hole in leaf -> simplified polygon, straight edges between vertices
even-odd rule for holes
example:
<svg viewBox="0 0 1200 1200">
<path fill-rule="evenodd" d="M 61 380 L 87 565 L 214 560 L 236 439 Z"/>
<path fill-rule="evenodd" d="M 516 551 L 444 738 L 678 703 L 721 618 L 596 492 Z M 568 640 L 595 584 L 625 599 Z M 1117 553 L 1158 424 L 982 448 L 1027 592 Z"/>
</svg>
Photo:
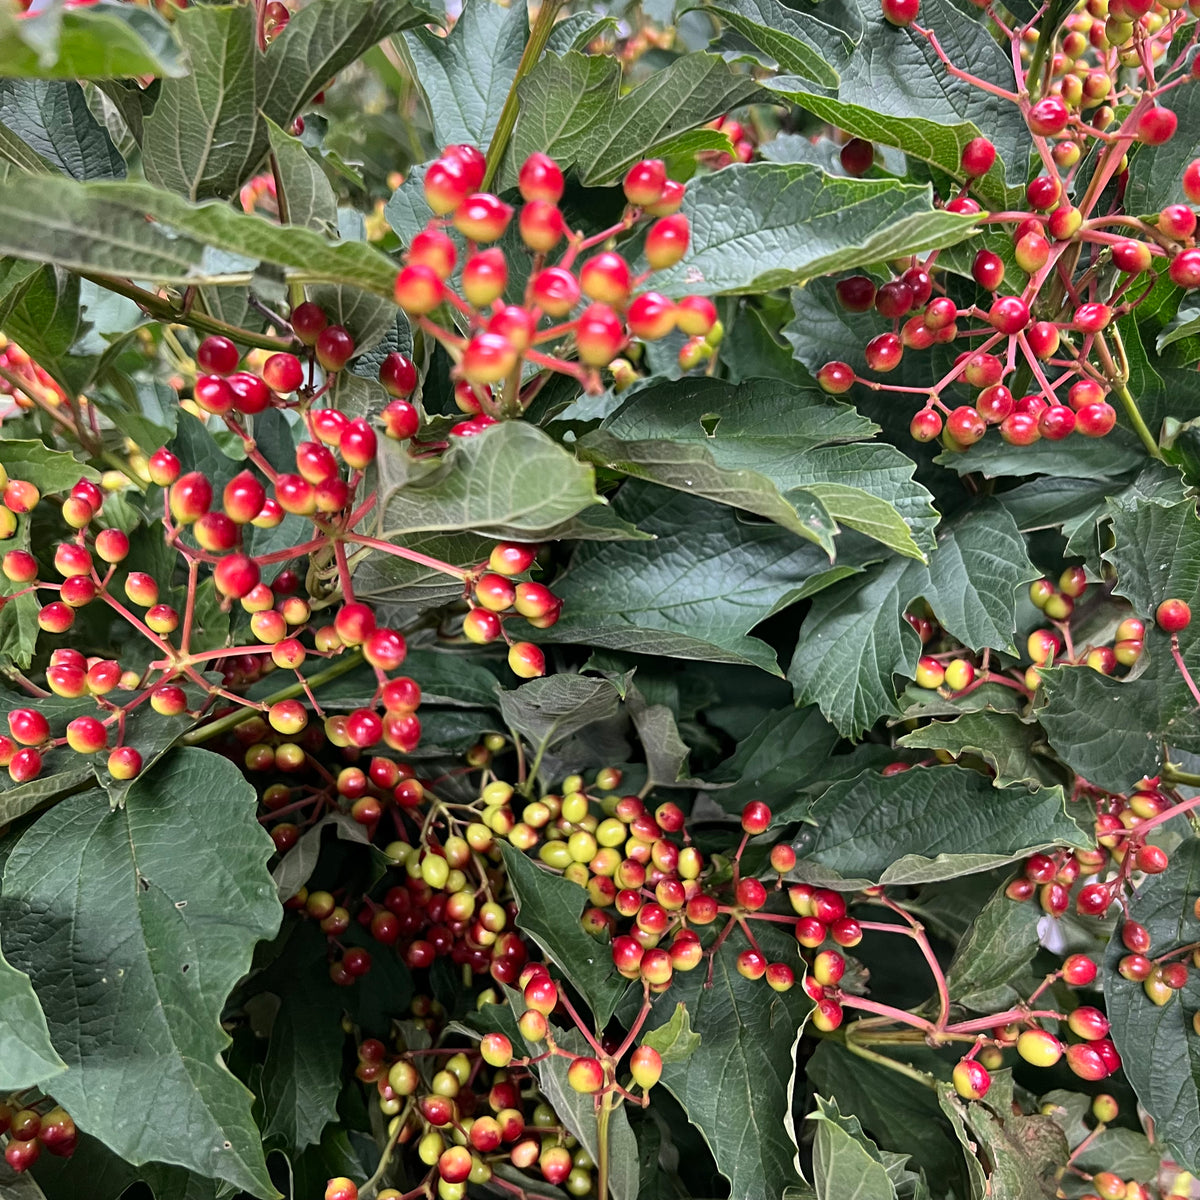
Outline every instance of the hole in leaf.
<svg viewBox="0 0 1200 1200">
<path fill-rule="evenodd" d="M 713 437 L 718 426 L 722 418 L 720 414 L 714 413 L 703 414 L 699 420 L 708 437 Z"/>
</svg>

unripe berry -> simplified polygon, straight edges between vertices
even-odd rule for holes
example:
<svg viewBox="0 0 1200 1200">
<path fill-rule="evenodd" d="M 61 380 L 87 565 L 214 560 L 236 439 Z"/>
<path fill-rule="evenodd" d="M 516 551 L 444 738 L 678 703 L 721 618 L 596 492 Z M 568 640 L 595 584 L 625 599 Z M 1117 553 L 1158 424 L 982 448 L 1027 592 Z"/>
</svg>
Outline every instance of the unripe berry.
<svg viewBox="0 0 1200 1200">
<path fill-rule="evenodd" d="M 81 716 L 69 722 L 65 732 L 68 746 L 78 753 L 88 754 L 98 752 L 105 747 L 107 740 L 107 730 L 100 721 L 93 717 Z"/>
<path fill-rule="evenodd" d="M 651 226 L 646 236 L 645 257 L 653 269 L 660 270 L 674 265 L 682 259 L 687 250 L 690 237 L 690 227 L 687 218 L 680 213 L 672 216 L 661 218 Z"/>
<path fill-rule="evenodd" d="M 98 531 L 95 541 L 95 548 L 97 556 L 106 563 L 113 564 L 121 562 L 128 554 L 130 546 L 128 537 L 123 531 L 113 528 Z"/>
<path fill-rule="evenodd" d="M 604 1074 L 602 1064 L 595 1058 L 583 1056 L 574 1060 L 568 1068 L 567 1080 L 572 1089 L 582 1094 L 594 1094 L 600 1091 L 604 1084 Z"/>
<path fill-rule="evenodd" d="M 580 360 L 589 366 L 604 366 L 620 351 L 626 340 L 625 330 L 619 317 L 607 304 L 593 303 L 586 308 L 579 318 L 576 328 L 576 341 Z"/>
<path fill-rule="evenodd" d="M 843 362 L 831 361 L 820 368 L 816 375 L 816 380 L 818 384 L 827 394 L 840 395 L 848 392 L 855 382 L 855 376 L 852 366 Z"/>
<path fill-rule="evenodd" d="M 461 362 L 461 369 L 464 379 L 473 384 L 493 384 L 505 379 L 513 370 L 518 360 L 517 351 L 507 339 L 495 333 L 485 331 L 474 334 L 465 348 Z"/>
<path fill-rule="evenodd" d="M 494 547 L 489 558 L 489 569 L 505 576 L 515 576 L 529 569 L 535 559 L 537 551 L 535 546 L 511 542 L 500 542 Z"/>
<path fill-rule="evenodd" d="M 475 193 L 466 197 L 454 211 L 453 224 L 466 238 L 478 243 L 490 243 L 499 239 L 507 227 L 513 213 L 513 208 L 491 193 Z"/>
<path fill-rule="evenodd" d="M 529 202 L 542 202 L 556 205 L 561 198 L 564 190 L 564 181 L 561 169 L 553 159 L 541 152 L 535 152 L 529 156 L 521 166 L 518 176 L 518 187 L 523 199 Z"/>
<path fill-rule="evenodd" d="M 667 183 L 666 167 L 661 159 L 647 159 L 639 162 L 629 169 L 624 179 L 623 188 L 626 198 L 630 204 L 640 207 L 652 206 L 662 199 Z"/>
<path fill-rule="evenodd" d="M 530 292 L 533 302 L 551 317 L 561 317 L 567 315 L 578 302 L 581 294 L 578 280 L 568 271 L 559 267 L 550 267 L 544 269 L 534 276 L 530 284 Z"/>
<path fill-rule="evenodd" d="M 1046 1067 L 1054 1065 L 1062 1056 L 1063 1046 L 1051 1033 L 1040 1029 L 1027 1029 L 1021 1033 L 1017 1041 L 1017 1053 L 1032 1065 Z"/>
<path fill-rule="evenodd" d="M 963 1099 L 980 1100 L 987 1093 L 991 1085 L 991 1078 L 987 1070 L 978 1062 L 973 1059 L 963 1059 L 956 1064 L 952 1072 L 952 1079 L 956 1091 Z"/>
<path fill-rule="evenodd" d="M 772 817 L 770 808 L 763 801 L 750 801 L 744 806 L 741 816 L 741 824 L 744 831 L 752 836 L 762 834 L 769 828 Z"/>
<path fill-rule="evenodd" d="M 664 185 L 662 195 L 658 201 L 646 207 L 646 212 L 650 215 L 658 217 L 670 215 L 678 212 L 682 204 L 686 189 L 685 185 L 676 181 L 668 179 Z"/>
<path fill-rule="evenodd" d="M 1183 251 L 1175 256 L 1169 265 L 1168 272 L 1171 281 L 1178 286 L 1189 290 L 1200 286 L 1200 249 L 1190 249 Z"/>
<path fill-rule="evenodd" d="M 179 478 L 181 471 L 181 466 L 177 457 L 164 447 L 153 453 L 147 463 L 147 469 L 153 483 L 161 487 L 168 487 Z"/>
<path fill-rule="evenodd" d="M 675 328 L 677 319 L 676 307 L 668 298 L 656 292 L 646 292 L 637 296 L 629 306 L 626 317 L 631 332 L 634 336 L 646 340 L 657 340 L 665 336 Z"/>
<path fill-rule="evenodd" d="M 442 281 L 431 268 L 423 264 L 411 264 L 402 268 L 397 276 L 394 287 L 394 298 L 397 305 L 410 315 L 424 315 L 436 308 L 442 301 L 444 289 Z"/>
<path fill-rule="evenodd" d="M 510 646 L 507 657 L 510 669 L 521 678 L 535 678 L 545 675 L 545 657 L 539 647 L 529 642 L 517 642 Z"/>
</svg>

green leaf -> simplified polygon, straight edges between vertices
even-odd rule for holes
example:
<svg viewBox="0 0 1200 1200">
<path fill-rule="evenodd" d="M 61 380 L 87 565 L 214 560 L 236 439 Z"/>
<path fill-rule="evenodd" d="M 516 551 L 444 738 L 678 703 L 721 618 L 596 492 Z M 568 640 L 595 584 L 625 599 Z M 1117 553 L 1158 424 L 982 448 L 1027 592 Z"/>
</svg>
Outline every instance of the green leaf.
<svg viewBox="0 0 1200 1200">
<path fill-rule="evenodd" d="M 808 164 L 735 164 L 690 182 L 682 210 L 691 220 L 691 246 L 679 264 L 655 274 L 655 286 L 668 294 L 699 292 L 707 295 L 768 291 L 890 259 L 953 245 L 973 235 L 976 217 L 933 209 L 931 188 L 885 180 L 835 178 Z"/>
<path fill-rule="evenodd" d="M 274 848 L 255 818 L 256 794 L 235 766 L 203 750 L 185 750 L 137 779 L 122 810 L 111 810 L 102 792 L 82 792 L 47 812 L 23 834 L 5 863 L 2 907 L 4 949 L 15 966 L 29 974 L 46 1014 L 52 1041 L 69 1069 L 54 1081 L 55 1096 L 79 1121 L 129 1162 L 168 1161 L 266 1198 L 274 1195 L 250 1112 L 251 1095 L 226 1069 L 219 1056 L 229 1040 L 219 1024 L 222 1006 L 235 982 L 248 970 L 254 943 L 276 932 L 281 913 L 265 865 Z"/>
<path fill-rule="evenodd" d="M 501 715 L 509 727 L 528 742 L 538 758 L 548 749 L 591 725 L 611 719 L 619 710 L 617 689 L 607 680 L 572 674 L 558 674 L 532 680 L 513 690 L 498 690 L 498 701 Z"/>
<path fill-rule="evenodd" d="M 318 1143 L 327 1124 L 337 1119 L 337 1100 L 340 1093 L 344 1036 L 341 1023 L 345 1003 L 329 977 L 324 938 L 317 936 L 305 937 L 306 926 L 289 938 L 285 951 L 288 969 L 279 988 L 281 1005 L 273 1023 L 261 1082 L 266 1115 L 263 1137 L 281 1136 L 292 1154 Z"/>
<path fill-rule="evenodd" d="M 1020 477 L 1027 478 L 1032 474 L 1087 479 L 1110 479 L 1135 471 L 1145 463 L 1145 452 L 1137 438 L 1129 431 L 1119 426 L 1103 438 L 1074 438 L 1068 443 L 1042 440 L 1029 446 L 1017 447 L 1005 442 L 999 434 L 989 435 L 963 451 L 944 451 L 934 460 L 962 475 L 979 473 L 988 478 Z"/>
<path fill-rule="evenodd" d="M 526 11 L 519 5 L 504 7 L 490 0 L 467 0 L 448 35 L 443 38 L 424 28 L 406 33 L 405 40 L 416 69 L 416 78 L 427 99 L 433 123 L 433 140 L 440 146 L 462 143 L 487 147 L 505 100 L 513 82 L 529 32 Z"/>
<path fill-rule="evenodd" d="M 920 639 L 903 618 L 904 611 L 922 592 L 924 569 L 910 560 L 894 557 L 856 576 L 836 583 L 818 596 L 804 621 L 788 673 L 799 705 L 815 704 L 843 735 L 856 738 L 882 716 L 897 715 L 893 675 L 913 676 L 920 653 Z"/>
<path fill-rule="evenodd" d="M 986 647 L 1013 652 L 1018 589 L 1037 576 L 1012 516 L 999 505 L 988 503 L 969 510 L 939 531 L 937 547 L 928 564 L 893 558 L 852 579 L 840 581 L 817 598 L 803 625 L 789 672 L 800 704 L 817 703 L 844 736 L 856 737 L 883 716 L 897 716 L 893 675 L 912 676 L 919 656 L 919 641 L 902 614 L 917 597 L 925 597 L 942 625 L 974 650 Z"/>
<path fill-rule="evenodd" d="M 1041 574 L 1029 560 L 1025 544 L 1011 515 L 1000 505 L 989 503 L 970 510 L 939 532 L 938 547 L 929 565 L 929 582 L 923 593 L 943 627 L 972 650 L 988 648 L 1015 654 L 1016 595 Z"/>
<path fill-rule="evenodd" d="M 175 76 L 184 72 L 170 25 L 152 9 L 101 0 L 97 4 L 71 9 L 52 4 L 34 13 L 17 15 L 13 9 L 0 10 L 0 76 L 74 80 L 81 79 L 106 80 L 146 75 Z"/>
<path fill-rule="evenodd" d="M 27 975 L 11 966 L 0 953 L 0 1024 L 0 1088 L 10 1093 L 46 1083 L 67 1067 L 51 1044 L 46 1019 Z"/>
<path fill-rule="evenodd" d="M 932 523 L 936 520 L 927 491 L 912 479 L 914 463 L 891 446 L 861 442 L 879 429 L 849 406 L 831 401 L 821 393 L 773 380 L 756 380 L 736 386 L 709 379 L 688 380 L 638 391 L 579 444 L 581 454 L 612 469 L 764 516 L 832 552 L 839 521 L 904 554 L 920 558 L 931 546 Z"/>
<path fill-rule="evenodd" d="M 5 330 L 54 377 L 62 378 L 61 359 L 74 343 L 80 329 L 80 279 L 58 268 L 44 267 L 28 282 L 18 303 L 13 306 L 4 323 Z"/>
<path fill-rule="evenodd" d="M 977 915 L 967 934 L 959 944 L 946 975 L 949 991 L 956 1004 L 981 1012 L 999 1011 L 1022 999 L 1024 995 L 1009 985 L 1031 962 L 1039 947 L 1038 925 L 1042 914 L 1035 904 L 1015 904 L 1001 887 L 987 902 Z"/>
<path fill-rule="evenodd" d="M 664 1064 L 688 1061 L 702 1045 L 702 1037 L 692 1030 L 688 1007 L 682 1002 L 678 1002 L 670 1020 L 650 1031 L 641 1038 L 641 1044 L 647 1045 L 658 1052 Z"/>
<path fill-rule="evenodd" d="M 784 709 L 770 714 L 757 724 L 749 735 L 740 741 L 733 755 L 705 775 L 708 783 L 732 785 L 729 805 L 739 811 L 744 803 L 743 793 L 751 794 L 773 807 L 790 803 L 808 787 L 821 785 L 826 779 L 833 751 L 841 737 L 822 716 L 816 707 Z M 725 798 L 719 791 L 714 797 L 720 804 Z"/>
<path fill-rule="evenodd" d="M 308 881 L 317 865 L 325 831 L 332 828 L 339 839 L 368 846 L 369 840 L 362 825 L 352 819 L 348 813 L 337 812 L 328 814 L 305 831 L 290 850 L 282 856 L 271 872 L 280 902 L 297 894 Z"/>
<path fill-rule="evenodd" d="M 1192 502 L 1160 503 L 1128 497 L 1109 501 L 1114 543 L 1103 555 L 1117 571 L 1116 593 L 1127 596 L 1146 623 L 1145 650 L 1137 672 L 1124 680 L 1101 675 L 1085 667 L 1062 667 L 1044 672 L 1045 705 L 1037 712 L 1051 745 L 1070 767 L 1100 787 L 1121 791 L 1141 774 L 1157 774 L 1163 742 L 1180 749 L 1200 751 L 1200 728 L 1195 720 L 1196 703 L 1171 657 L 1170 640 L 1153 622 L 1153 612 L 1162 598 L 1178 597 L 1200 612 L 1200 525 Z M 1181 657 L 1194 668 L 1200 654 L 1200 623 L 1194 621 L 1178 635 Z"/>
<path fill-rule="evenodd" d="M 10 476 L 33 483 L 44 496 L 68 491 L 82 477 L 96 482 L 100 474 L 68 453 L 51 449 L 39 440 L 0 439 L 0 464 Z"/>
<path fill-rule="evenodd" d="M 1200 1005 L 1200 984 L 1191 972 L 1184 987 L 1160 1007 L 1148 998 L 1141 983 L 1123 979 L 1116 967 L 1127 951 L 1118 937 L 1110 941 L 1103 974 L 1106 1011 L 1111 1023 L 1111 1035 L 1122 1059 L 1125 1075 L 1154 1123 L 1155 1140 L 1188 1171 L 1200 1170 L 1200 1064 L 1196 1059 L 1192 1015 Z M 1200 841 L 1191 835 L 1172 851 L 1166 872 L 1147 879 L 1133 894 L 1126 917 L 1148 928 L 1155 958 L 1200 940 L 1200 922 L 1194 910 L 1195 897 L 1200 890 Z"/>
<path fill-rule="evenodd" d="M 290 279 L 352 284 L 386 297 L 390 296 L 396 270 L 386 255 L 365 243 L 331 243 L 308 229 L 278 226 L 262 217 L 239 212 L 218 201 L 196 206 L 150 185 L 131 183 L 80 183 L 44 177 L 12 176 L 0 182 L 0 204 L 7 217 L 0 227 L 0 252 L 65 267 L 78 272 L 128 276 L 161 282 L 246 281 L 256 260 L 288 268 Z M 210 247 L 244 258 L 233 266 L 226 255 L 214 270 L 207 252 Z"/>
<path fill-rule="evenodd" d="M 895 1200 L 896 1190 L 881 1160 L 878 1148 L 865 1136 L 856 1116 L 843 1117 L 835 1103 L 818 1096 L 814 1098 L 818 1107 L 808 1117 L 816 1126 L 813 1154 L 813 1181 L 819 1200 Z"/>
<path fill-rule="evenodd" d="M 563 877 L 549 873 L 512 846 L 501 842 L 503 859 L 518 905 L 521 929 L 537 942 L 587 1002 L 600 1028 L 607 1024 L 628 987 L 628 982 L 616 972 L 608 947 L 585 932 L 578 919 L 587 903 L 586 891 Z"/>
<path fill-rule="evenodd" d="M 469 530 L 494 537 L 514 537 L 520 540 L 538 540 L 557 525 L 600 501 L 595 493 L 593 469 L 578 462 L 537 427 L 523 422 L 503 422 L 472 438 L 454 439 L 438 467 L 389 492 L 381 521 L 389 540 L 420 530 L 451 531 Z"/>
<path fill-rule="evenodd" d="M 780 76 L 770 82 L 769 86 L 830 124 L 871 141 L 896 148 L 961 180 L 961 151 L 968 141 L 983 134 L 996 146 L 999 160 L 986 177 L 971 186 L 986 208 L 1003 209 L 1024 181 L 1031 137 L 1016 105 L 999 102 L 979 87 L 950 75 L 926 39 L 914 30 L 895 28 L 875 8 L 863 5 L 861 40 L 847 60 L 836 63 L 841 77 L 835 85 Z M 1014 91 L 1013 69 L 1007 53 L 975 11 L 949 0 L 932 0 L 922 11 L 922 23 L 936 31 L 941 45 L 957 67 L 1008 91 Z M 778 36 L 776 29 L 738 25 L 739 31 L 765 50 Z M 723 10 L 749 7 L 745 0 L 725 2 Z M 798 11 L 787 7 L 782 10 L 796 21 Z M 781 71 L 794 70 L 785 62 L 780 63 Z"/>
<path fill-rule="evenodd" d="M 271 150 L 278 166 L 279 178 L 287 203 L 289 224 L 306 226 L 329 236 L 337 236 L 337 200 L 325 172 L 298 138 L 293 137 L 268 119 L 267 126 Z"/>
<path fill-rule="evenodd" d="M 148 182 L 193 201 L 232 194 L 253 168 L 258 103 L 254 81 L 259 57 L 255 43 L 256 10 L 248 6 L 203 5 L 185 8 L 177 14 L 175 23 L 189 70 L 180 78 L 164 80 L 156 105 L 144 124 L 143 163 Z"/>
<path fill-rule="evenodd" d="M 1059 846 L 1087 847 L 1090 841 L 1066 814 L 1062 788 L 1045 788 L 1033 794 L 1022 788 L 995 789 L 982 774 L 955 765 L 913 769 L 890 777 L 869 770 L 852 780 L 834 784 L 812 804 L 808 817 L 817 827 L 795 870 L 806 879 L 837 882 L 841 886 L 893 885 L 926 882 L 988 870 L 1042 849 Z"/>
<path fill-rule="evenodd" d="M 691 1123 L 700 1130 L 722 1174 L 730 1181 L 731 1194 L 742 1200 L 777 1200 L 785 1187 L 799 1180 L 793 1161 L 795 1149 L 784 1123 L 794 1058 L 784 1049 L 793 1045 L 812 1005 L 799 988 L 779 994 L 742 977 L 735 969 L 733 953 L 720 953 L 713 960 L 712 987 L 707 987 L 705 969 L 676 974 L 669 992 L 655 999 L 645 1029 L 670 1028 L 681 1004 L 688 1012 L 694 1032 L 702 1038 L 699 1049 L 688 1058 L 665 1063 L 661 1082 L 682 1105 Z"/>
<path fill-rule="evenodd" d="M 762 619 L 827 583 L 829 563 L 821 549 L 774 525 L 744 523 L 732 509 L 634 480 L 623 486 L 613 504 L 614 511 L 657 539 L 648 543 L 607 542 L 578 544 L 568 571 L 554 585 L 565 604 L 559 622 L 550 629 L 532 634 L 539 642 L 566 642 L 673 657 L 748 664 L 779 674 L 773 649 L 747 634 Z M 730 590 L 729 580 L 740 581 Z"/>
<path fill-rule="evenodd" d="M 394 555 L 374 551 L 355 565 L 353 577 L 356 596 L 384 607 L 381 617 L 393 625 L 403 624 L 414 615 L 461 600 L 463 588 L 460 580 L 434 568 Z M 405 548 L 458 566 L 469 567 L 487 558 L 495 541 L 469 532 L 457 533 L 426 533 L 406 534 L 401 543 Z"/>
<path fill-rule="evenodd" d="M 699 52 L 680 56 L 622 95 L 621 66 L 612 56 L 568 52 L 561 56 L 547 54 L 519 85 L 520 111 L 501 175 L 506 187 L 515 183 L 518 168 L 533 151 L 548 153 L 565 169 L 575 166 L 580 179 L 587 187 L 618 183 L 630 166 L 644 157 L 666 154 L 675 137 L 764 96 L 750 77 L 736 73 L 719 57 Z"/>
<path fill-rule="evenodd" d="M 965 714 L 950 721 L 934 721 L 898 738 L 897 744 L 904 747 L 947 750 L 956 757 L 966 754 L 978 754 L 995 769 L 994 787 L 1002 788 L 1015 784 L 1025 784 L 1034 789 L 1061 781 L 1060 775 L 1054 770 L 1044 735 L 1036 723 L 1023 721 L 1014 714 L 981 711 Z"/>
<path fill-rule="evenodd" d="M 0 126 L 48 164 L 78 180 L 124 178 L 125 164 L 106 131 L 91 113 L 83 89 L 74 81 L 46 81 L 0 78 Z M 36 164 L 12 156 L 18 146 L 0 153 L 27 170 L 36 169 Z"/>
<path fill-rule="evenodd" d="M 1189 203 L 1182 189 L 1183 171 L 1190 161 L 1200 155 L 1200 100 L 1193 88 L 1177 88 L 1165 103 L 1178 117 L 1178 134 L 1161 146 L 1141 146 L 1131 158 L 1128 188 L 1125 197 L 1126 211 L 1133 213 L 1156 213 L 1168 204 Z"/>
</svg>

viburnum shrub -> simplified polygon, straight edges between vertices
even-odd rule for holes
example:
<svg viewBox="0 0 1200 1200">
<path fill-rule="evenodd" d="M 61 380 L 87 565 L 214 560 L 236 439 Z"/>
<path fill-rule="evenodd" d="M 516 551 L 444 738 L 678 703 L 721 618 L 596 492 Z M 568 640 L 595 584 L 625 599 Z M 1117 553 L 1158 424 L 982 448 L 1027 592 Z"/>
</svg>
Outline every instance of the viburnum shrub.
<svg viewBox="0 0 1200 1200">
<path fill-rule="evenodd" d="M 1200 4 L 1138 0 L 966 4 L 951 0 L 753 1 L 608 12 L 571 0 L 426 8 L 419 0 L 273 0 L 234 5 L 52 1 L 0 8 L 0 1197 L 412 1200 L 990 1196 L 1184 1200 L 1200 1171 L 1200 623 L 1200 241 Z"/>
</svg>

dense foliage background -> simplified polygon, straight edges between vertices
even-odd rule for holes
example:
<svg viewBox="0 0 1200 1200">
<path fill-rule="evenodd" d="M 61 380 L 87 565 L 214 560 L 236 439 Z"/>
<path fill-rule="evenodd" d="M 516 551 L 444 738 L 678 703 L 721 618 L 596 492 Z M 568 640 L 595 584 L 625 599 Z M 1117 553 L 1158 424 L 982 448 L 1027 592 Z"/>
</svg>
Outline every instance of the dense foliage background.
<svg viewBox="0 0 1200 1200">
<path fill-rule="evenodd" d="M 0 3 L 0 714 L 0 1133 L 5 1200 L 429 1197 L 796 1200 L 1192 1196 L 1200 1166 L 1200 840 L 1200 624 L 1200 436 L 1197 20 L 1178 0 L 994 0 L 761 0 L 428 7 L 408 0 L 8 6 Z"/>
</svg>

